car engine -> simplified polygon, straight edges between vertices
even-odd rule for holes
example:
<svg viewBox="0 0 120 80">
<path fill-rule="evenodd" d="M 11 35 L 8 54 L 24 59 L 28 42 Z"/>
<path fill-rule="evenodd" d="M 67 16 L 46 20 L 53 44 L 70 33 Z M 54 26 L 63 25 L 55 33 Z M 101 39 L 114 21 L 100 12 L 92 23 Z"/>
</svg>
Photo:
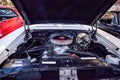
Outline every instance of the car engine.
<svg viewBox="0 0 120 80">
<path fill-rule="evenodd" d="M 9 59 L 4 62 L 3 67 L 2 65 L 3 70 L 1 70 L 0 74 L 3 78 L 1 79 L 6 80 L 32 80 L 86 80 L 101 79 L 105 79 L 109 77 L 113 77 L 116 75 L 120 75 L 114 71 L 113 72 L 113 67 L 105 61 L 106 57 L 107 56 L 111 53 L 106 50 L 105 46 L 99 43 L 91 37 L 92 35 L 91 33 L 83 30 L 50 30 L 52 31 L 44 30 L 33 30 L 31 31 L 31 35 L 32 37 L 26 42 L 21 44 L 17 47 L 17 51 L 9 57 Z"/>
</svg>

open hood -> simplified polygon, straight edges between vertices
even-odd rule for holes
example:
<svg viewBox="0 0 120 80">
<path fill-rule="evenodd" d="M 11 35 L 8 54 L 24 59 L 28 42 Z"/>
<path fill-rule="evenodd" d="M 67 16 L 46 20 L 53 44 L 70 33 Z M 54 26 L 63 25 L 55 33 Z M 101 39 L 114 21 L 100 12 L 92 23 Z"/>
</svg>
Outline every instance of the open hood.
<svg viewBox="0 0 120 80">
<path fill-rule="evenodd" d="M 78 23 L 82 24 L 93 25 L 107 10 L 114 4 L 116 0 L 12 0 L 12 1 L 16 7 L 20 12 L 24 18 L 27 23 L 31 24 L 48 23 Z"/>
</svg>

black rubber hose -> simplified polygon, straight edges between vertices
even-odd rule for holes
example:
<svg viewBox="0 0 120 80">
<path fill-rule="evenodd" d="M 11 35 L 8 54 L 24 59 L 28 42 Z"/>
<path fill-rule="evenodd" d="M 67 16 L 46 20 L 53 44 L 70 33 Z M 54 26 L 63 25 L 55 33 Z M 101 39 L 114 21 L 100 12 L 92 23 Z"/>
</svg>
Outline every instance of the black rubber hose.
<svg viewBox="0 0 120 80">
<path fill-rule="evenodd" d="M 85 52 L 72 50 L 66 50 L 67 53 L 75 53 L 77 55 L 81 55 L 79 54 L 86 55 L 99 58 L 99 56 L 93 53 L 89 52 Z"/>
</svg>

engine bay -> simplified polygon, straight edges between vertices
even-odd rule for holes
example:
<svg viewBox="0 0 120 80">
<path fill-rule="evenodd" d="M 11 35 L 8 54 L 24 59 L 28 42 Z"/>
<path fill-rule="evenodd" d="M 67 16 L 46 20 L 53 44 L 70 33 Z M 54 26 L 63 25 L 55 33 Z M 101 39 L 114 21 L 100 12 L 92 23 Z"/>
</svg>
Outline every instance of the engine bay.
<svg viewBox="0 0 120 80">
<path fill-rule="evenodd" d="M 86 56 L 90 57 L 91 56 L 95 57 L 99 56 L 102 57 L 106 57 L 107 53 L 108 54 L 104 45 L 101 44 L 94 41 L 94 39 L 92 39 L 92 34 L 91 36 L 90 32 L 85 31 L 69 30 L 53 30 L 49 31 L 45 30 L 37 31 L 38 30 L 33 30 L 32 32 L 31 30 L 32 38 L 25 43 L 20 44 L 17 48 L 17 50 L 15 54 L 15 59 L 16 57 L 19 58 L 25 58 L 25 56 L 33 58 L 33 57 L 37 57 L 39 56 L 37 55 L 41 55 L 39 57 L 41 58 L 50 58 L 55 56 L 66 55 L 75 58 L 80 58 L 82 55 L 82 57 Z M 73 54 L 74 56 L 71 55 Z"/>
<path fill-rule="evenodd" d="M 16 52 L 10 56 L 8 60 L 5 61 L 2 67 L 3 70 L 1 70 L 0 74 L 3 78 L 3 80 L 29 80 L 84 80 L 102 79 L 112 77 L 119 75 L 120 73 L 113 70 L 114 68 L 112 65 L 108 64 L 106 60 L 106 55 L 108 60 L 109 59 L 108 55 L 112 55 L 106 48 L 105 46 L 97 42 L 98 41 L 93 38 L 94 36 L 89 31 L 79 30 L 32 30 L 31 33 L 31 37 L 27 42 L 20 44 L 17 48 Z M 25 75 L 20 75 L 23 74 Z"/>
</svg>

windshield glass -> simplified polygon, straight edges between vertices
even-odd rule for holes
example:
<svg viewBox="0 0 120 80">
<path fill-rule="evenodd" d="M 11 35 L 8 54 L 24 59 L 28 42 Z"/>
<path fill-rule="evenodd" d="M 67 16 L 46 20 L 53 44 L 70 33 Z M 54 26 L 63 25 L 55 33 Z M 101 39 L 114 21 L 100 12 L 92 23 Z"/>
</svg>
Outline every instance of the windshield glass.
<svg viewBox="0 0 120 80">
<path fill-rule="evenodd" d="M 11 9 L 5 8 L 0 8 L 0 17 L 4 17 L 2 16 L 7 17 L 12 16 L 10 17 L 14 16 L 17 16 Z"/>
</svg>

